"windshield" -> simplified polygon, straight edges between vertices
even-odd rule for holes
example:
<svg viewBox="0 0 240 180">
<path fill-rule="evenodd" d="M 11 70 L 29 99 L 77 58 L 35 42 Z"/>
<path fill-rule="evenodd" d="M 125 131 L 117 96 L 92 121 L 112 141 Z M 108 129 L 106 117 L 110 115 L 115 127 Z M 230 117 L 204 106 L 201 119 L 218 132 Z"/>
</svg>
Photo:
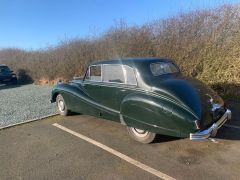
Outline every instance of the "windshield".
<svg viewBox="0 0 240 180">
<path fill-rule="evenodd" d="M 9 72 L 11 70 L 6 66 L 0 66 L 0 72 Z"/>
<path fill-rule="evenodd" d="M 178 67 L 174 64 L 171 62 L 158 62 L 156 63 L 151 63 L 150 66 L 151 71 L 154 76 L 158 76 L 160 75 L 167 74 L 178 73 L 179 71 Z"/>
</svg>

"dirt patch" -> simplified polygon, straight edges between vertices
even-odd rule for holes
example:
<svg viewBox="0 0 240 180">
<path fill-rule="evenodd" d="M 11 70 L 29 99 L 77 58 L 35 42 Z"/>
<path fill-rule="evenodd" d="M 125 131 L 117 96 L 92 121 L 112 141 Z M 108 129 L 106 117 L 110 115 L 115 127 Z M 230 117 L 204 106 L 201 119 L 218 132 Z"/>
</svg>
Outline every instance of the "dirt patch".
<svg viewBox="0 0 240 180">
<path fill-rule="evenodd" d="M 180 163 L 188 166 L 193 165 L 200 164 L 200 158 L 196 157 L 198 156 L 189 155 L 187 156 L 181 156 L 178 158 L 178 162 Z"/>
<path fill-rule="evenodd" d="M 34 82 L 34 84 L 39 85 L 53 85 L 58 84 L 56 83 L 60 81 L 64 83 L 70 82 L 69 81 L 63 78 L 57 78 L 53 80 L 49 80 L 48 78 L 41 78 L 41 79 Z"/>
</svg>

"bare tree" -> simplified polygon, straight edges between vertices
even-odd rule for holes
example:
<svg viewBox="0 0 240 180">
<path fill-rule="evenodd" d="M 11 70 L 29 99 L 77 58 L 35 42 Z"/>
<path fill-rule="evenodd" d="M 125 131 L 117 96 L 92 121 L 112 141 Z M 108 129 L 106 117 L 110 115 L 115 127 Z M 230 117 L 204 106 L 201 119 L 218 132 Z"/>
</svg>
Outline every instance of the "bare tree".
<svg viewBox="0 0 240 180">
<path fill-rule="evenodd" d="M 0 63 L 8 64 L 14 71 L 25 70 L 35 82 L 44 79 L 49 82 L 61 78 L 68 80 L 77 75 L 82 75 L 87 65 L 94 61 L 105 59 L 116 59 L 126 57 L 137 57 L 154 56 L 165 57 L 174 59 L 181 68 L 185 75 L 195 77 L 210 85 L 227 97 L 240 97 L 240 72 L 239 74 L 240 65 L 240 4 L 226 5 L 210 10 L 198 10 L 187 13 L 180 13 L 176 16 L 147 23 L 141 26 L 130 26 L 122 20 L 118 22 L 101 35 L 88 38 L 81 38 L 66 39 L 54 47 L 48 47 L 44 49 L 27 51 L 22 49 L 10 48 L 0 50 Z"/>
</svg>

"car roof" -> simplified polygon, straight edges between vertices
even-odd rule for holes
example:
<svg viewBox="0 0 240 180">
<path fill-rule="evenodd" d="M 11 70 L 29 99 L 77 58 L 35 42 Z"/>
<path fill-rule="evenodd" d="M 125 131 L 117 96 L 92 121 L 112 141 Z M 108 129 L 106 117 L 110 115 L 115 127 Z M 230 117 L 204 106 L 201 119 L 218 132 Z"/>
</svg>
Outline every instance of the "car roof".
<svg viewBox="0 0 240 180">
<path fill-rule="evenodd" d="M 2 64 L 0 64 L 1 67 L 5 66 L 4 67 L 8 65 Z"/>
<path fill-rule="evenodd" d="M 152 57 L 143 57 L 139 58 L 124 58 L 120 59 L 104 60 L 100 60 L 89 65 L 109 64 L 122 64 L 126 65 L 133 66 L 136 64 L 138 64 L 148 62 L 154 62 L 158 61 L 163 62 L 174 62 L 171 60 L 166 58 Z"/>
</svg>

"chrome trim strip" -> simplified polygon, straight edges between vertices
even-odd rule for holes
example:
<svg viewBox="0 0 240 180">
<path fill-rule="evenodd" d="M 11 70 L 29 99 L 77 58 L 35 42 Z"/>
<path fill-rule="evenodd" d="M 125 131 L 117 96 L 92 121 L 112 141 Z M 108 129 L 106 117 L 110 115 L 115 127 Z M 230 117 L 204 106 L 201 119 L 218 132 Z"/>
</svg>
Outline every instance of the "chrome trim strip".
<svg viewBox="0 0 240 180">
<path fill-rule="evenodd" d="M 127 125 L 123 118 L 122 114 L 120 114 L 120 121 L 122 125 Z"/>
<path fill-rule="evenodd" d="M 84 102 L 89 104 L 90 105 L 94 106 L 99 109 L 106 112 L 106 111 L 110 113 L 120 114 L 120 111 L 115 110 L 106 106 L 103 106 L 103 105 L 96 102 L 87 97 L 81 96 L 78 94 L 74 92 L 72 93 L 71 91 L 71 93 L 68 91 L 63 90 L 65 93 L 70 94 L 78 98 L 81 98 Z"/>
<path fill-rule="evenodd" d="M 127 65 L 123 64 L 99 64 L 95 65 L 91 65 L 87 68 L 89 71 L 87 71 L 89 75 L 90 78 L 90 76 L 91 72 L 90 74 L 91 68 L 93 66 L 101 66 L 101 81 L 92 80 L 90 79 L 86 79 L 86 81 L 95 82 L 100 82 L 108 84 L 108 83 L 111 84 L 117 84 L 132 85 L 136 86 L 138 85 L 135 72 L 134 73 L 134 68 L 131 67 Z M 103 66 L 121 66 L 121 67 L 123 71 L 124 77 L 124 81 L 125 81 L 124 83 L 112 82 L 104 81 L 103 78 L 104 71 L 103 70 Z M 130 68 L 133 71 L 136 82 L 136 84 L 128 83 L 127 84 L 127 80 L 126 69 L 125 69 L 126 67 Z M 85 82 L 85 77 L 84 80 Z"/>
<path fill-rule="evenodd" d="M 141 123 L 145 125 L 151 126 L 155 128 L 159 128 L 159 129 L 171 132 L 178 133 L 179 135 L 179 131 L 177 130 L 170 129 L 159 126 L 152 124 L 146 123 L 148 122 L 140 121 L 132 117 L 125 115 L 125 117 L 130 119 L 139 123 Z"/>
<path fill-rule="evenodd" d="M 210 127 L 207 129 L 200 132 L 192 133 L 190 133 L 190 140 L 201 140 L 209 138 L 211 136 L 215 136 L 218 130 L 226 121 L 231 119 L 231 111 L 228 109 L 227 109 L 224 115 L 215 123 Z"/>
</svg>

